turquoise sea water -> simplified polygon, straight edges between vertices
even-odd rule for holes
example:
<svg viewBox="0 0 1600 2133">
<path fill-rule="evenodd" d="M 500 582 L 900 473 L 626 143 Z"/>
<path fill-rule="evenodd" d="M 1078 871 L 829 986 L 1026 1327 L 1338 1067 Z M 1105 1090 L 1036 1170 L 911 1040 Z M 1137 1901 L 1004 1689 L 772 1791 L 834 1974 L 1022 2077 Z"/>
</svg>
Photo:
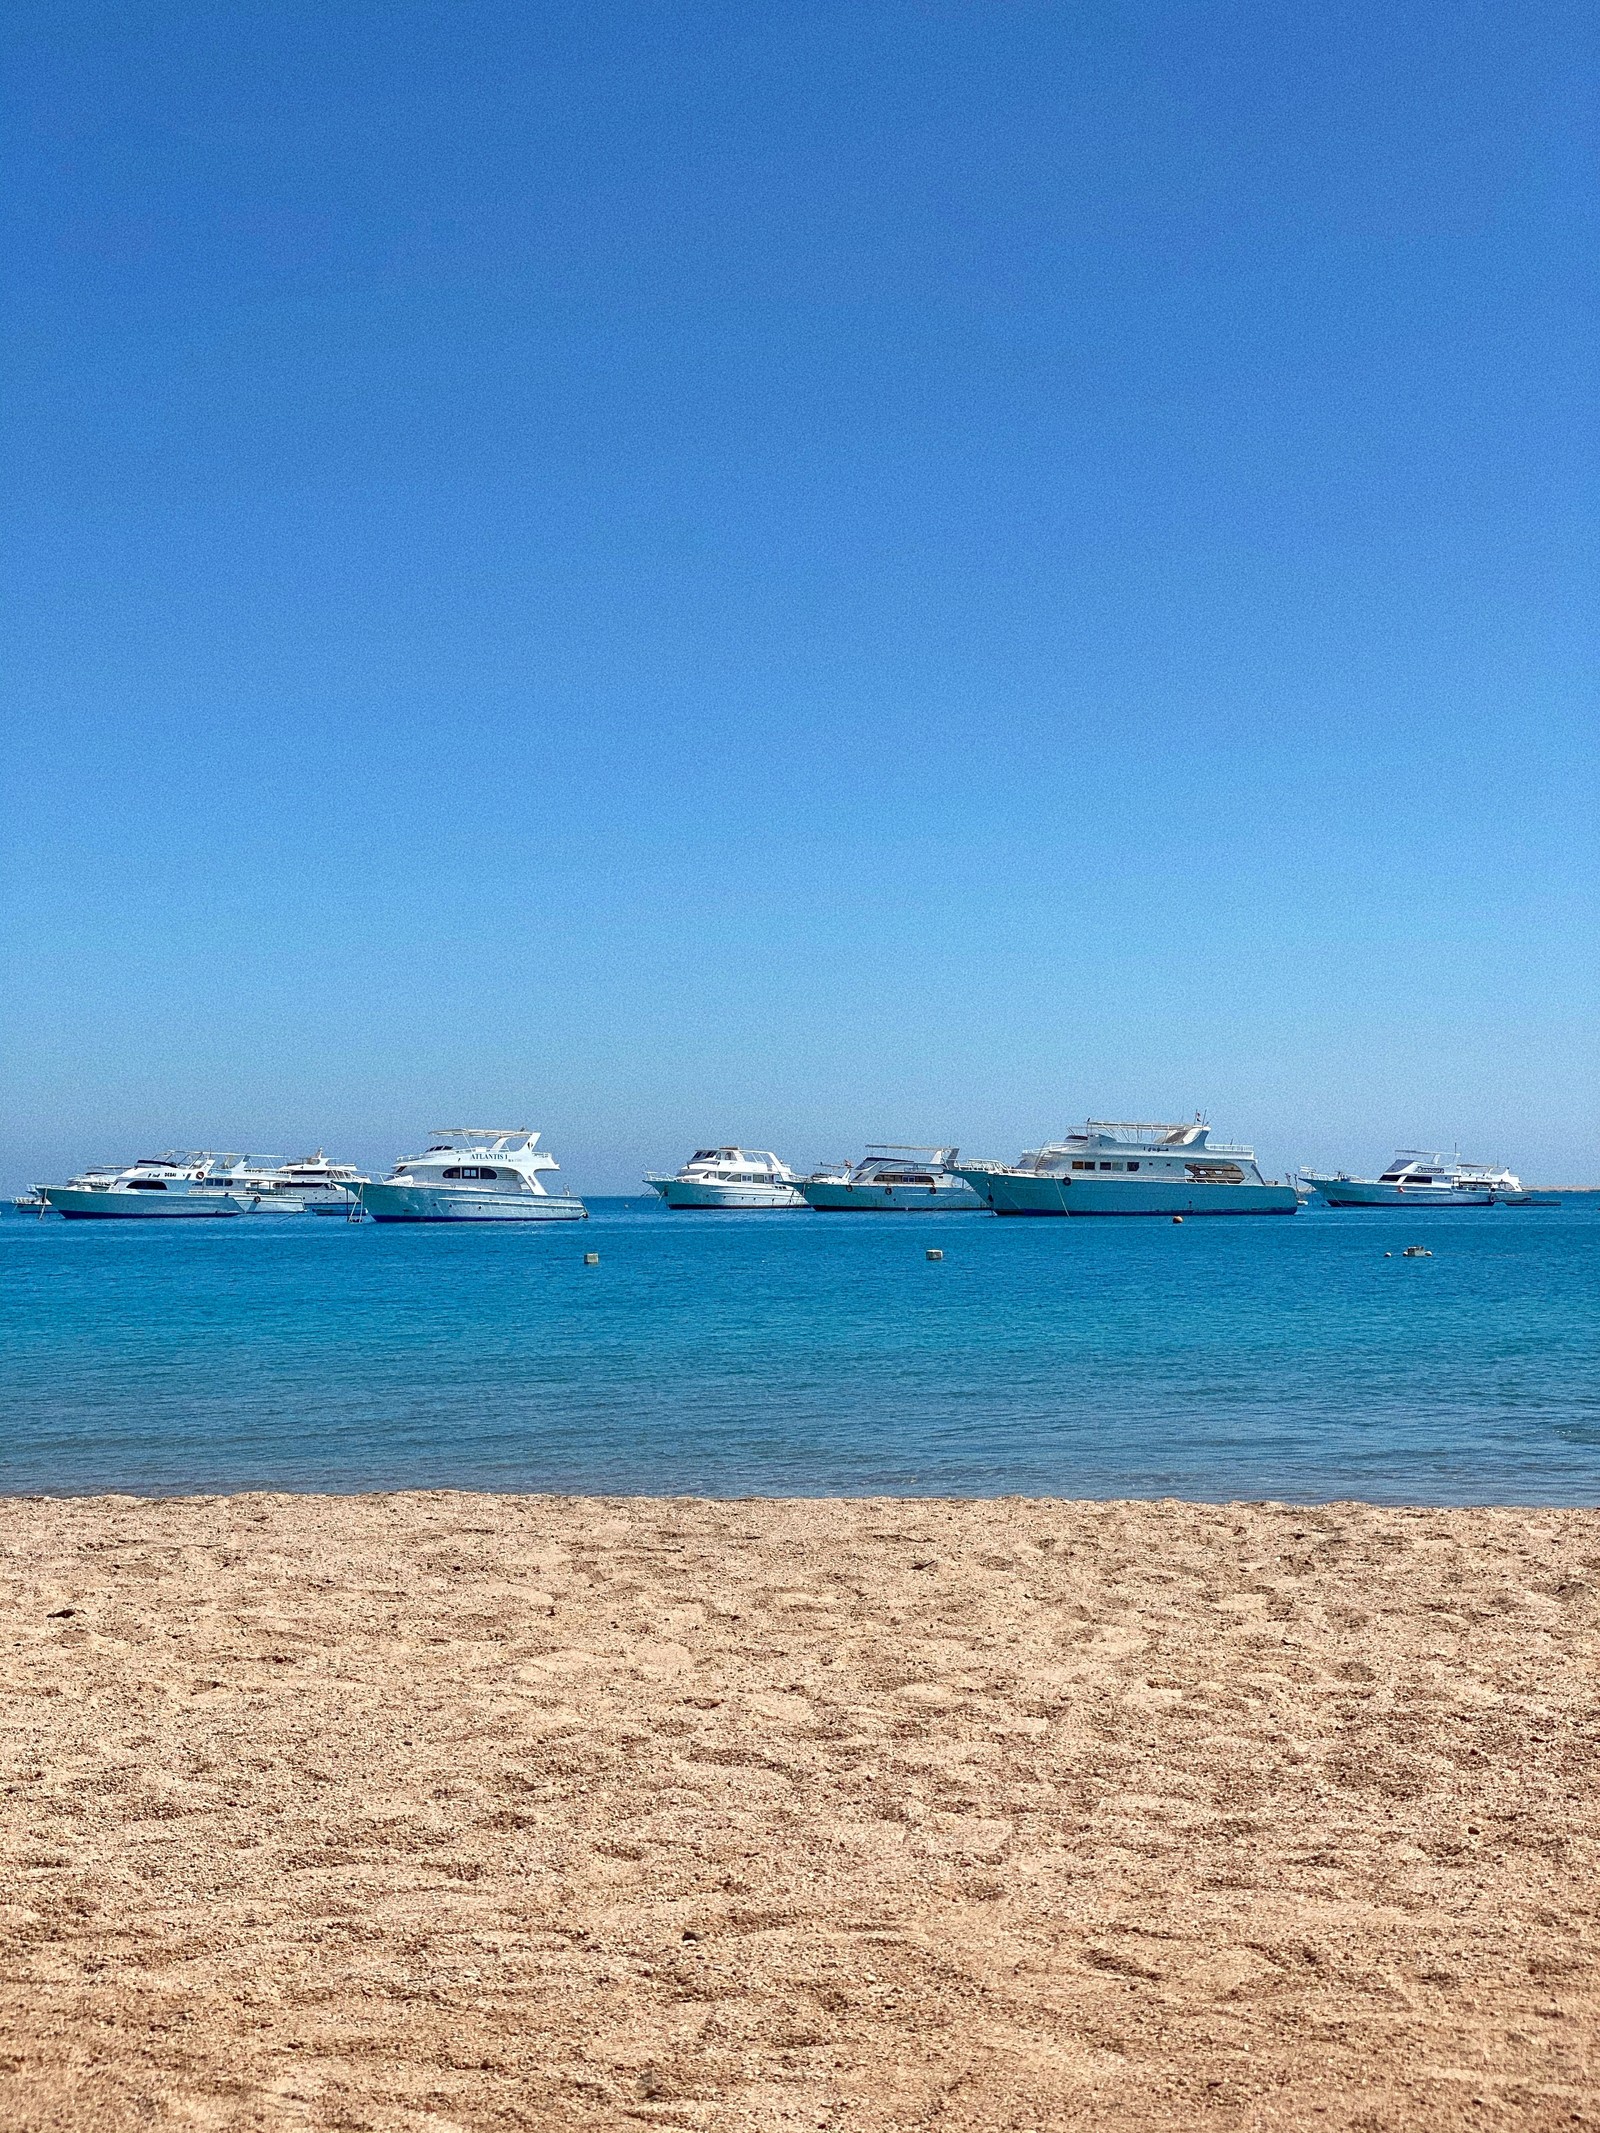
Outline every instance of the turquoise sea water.
<svg viewBox="0 0 1600 2133">
<path fill-rule="evenodd" d="M 362 1489 L 419 1486 L 736 1495 L 861 1492 L 1586 1503 L 1600 1500 L 1600 1207 L 1578 1201 L 1554 1210 L 1306 1213 L 1279 1220 L 1003 1221 L 984 1216 L 671 1215 L 653 1203 L 596 1201 L 589 1223 L 508 1229 L 355 1226 L 307 1216 L 180 1224 L 76 1224 L 12 1217 L 0 1222 L 0 1319 L 5 1351 L 0 1476 L 4 1492 Z M 1432 1259 L 1401 1258 L 1406 1243 L 1430 1245 Z"/>
</svg>

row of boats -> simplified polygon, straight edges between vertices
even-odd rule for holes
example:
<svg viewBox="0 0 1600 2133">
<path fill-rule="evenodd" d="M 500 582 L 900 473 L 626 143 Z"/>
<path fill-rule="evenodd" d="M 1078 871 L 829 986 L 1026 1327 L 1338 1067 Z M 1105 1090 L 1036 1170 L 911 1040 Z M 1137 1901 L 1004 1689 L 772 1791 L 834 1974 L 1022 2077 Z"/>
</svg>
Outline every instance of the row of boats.
<svg viewBox="0 0 1600 2133">
<path fill-rule="evenodd" d="M 670 1209 L 850 1212 L 965 1212 L 1017 1216 L 1292 1214 L 1313 1197 L 1333 1207 L 1474 1207 L 1552 1204 L 1528 1193 L 1511 1171 L 1418 1151 L 1401 1151 L 1376 1180 L 1303 1172 L 1282 1180 L 1264 1178 L 1251 1147 L 1215 1142 L 1200 1116 L 1183 1124 L 1089 1120 L 1081 1131 L 1022 1154 L 1015 1163 L 961 1160 L 959 1148 L 873 1144 L 862 1159 L 799 1175 L 772 1153 L 727 1145 L 697 1150 L 678 1172 L 645 1179 Z M 89 1170 L 60 1185 L 41 1185 L 14 1203 L 71 1219 L 185 1219 L 307 1213 L 390 1222 L 582 1220 L 589 1212 L 581 1198 L 543 1182 L 559 1166 L 532 1129 L 438 1129 L 422 1153 L 401 1159 L 381 1181 L 317 1154 L 287 1162 L 201 1151 L 144 1158 L 130 1166 Z"/>
<path fill-rule="evenodd" d="M 807 1207 L 821 1211 L 902 1211 L 918 1207 L 1018 1215 L 1291 1214 L 1313 1197 L 1333 1207 L 1420 1206 L 1474 1207 L 1539 1204 L 1510 1170 L 1422 1151 L 1401 1150 L 1376 1180 L 1303 1171 L 1283 1181 L 1264 1178 L 1251 1147 L 1212 1141 L 1208 1125 L 1199 1117 L 1183 1124 L 1089 1120 L 1082 1131 L 1022 1154 L 1014 1164 L 959 1160 L 959 1149 L 874 1145 L 859 1164 L 829 1166 L 802 1178 L 771 1153 L 730 1147 L 699 1150 L 678 1173 L 646 1179 L 672 1209 Z"/>
<path fill-rule="evenodd" d="M 90 1169 L 60 1185 L 40 1184 L 14 1204 L 70 1219 L 210 1219 L 252 1215 L 330 1215 L 388 1221 L 585 1219 L 588 1210 L 576 1195 L 546 1190 L 542 1175 L 558 1168 L 555 1158 L 538 1147 L 539 1133 L 530 1129 L 439 1129 L 423 1154 L 402 1159 L 384 1180 L 374 1180 L 352 1166 L 331 1162 L 323 1152 L 286 1162 L 206 1151 L 143 1157 L 130 1166 Z"/>
</svg>

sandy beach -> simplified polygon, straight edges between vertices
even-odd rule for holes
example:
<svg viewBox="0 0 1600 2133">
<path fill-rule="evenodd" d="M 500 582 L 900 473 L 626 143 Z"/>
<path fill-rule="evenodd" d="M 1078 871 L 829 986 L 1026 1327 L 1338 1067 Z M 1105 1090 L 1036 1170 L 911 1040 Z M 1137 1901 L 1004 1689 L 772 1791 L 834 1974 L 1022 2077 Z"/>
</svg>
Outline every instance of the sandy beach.
<svg viewBox="0 0 1600 2133">
<path fill-rule="evenodd" d="M 1600 1512 L 1045 1502 L 600 1500 L 424 1495 L 4 1502 L 0 1514 L 5 1619 L 0 1911 L 0 2122 L 11 2128 L 708 2128 L 1384 2128 L 1600 2126 L 1596 1610 Z"/>
</svg>

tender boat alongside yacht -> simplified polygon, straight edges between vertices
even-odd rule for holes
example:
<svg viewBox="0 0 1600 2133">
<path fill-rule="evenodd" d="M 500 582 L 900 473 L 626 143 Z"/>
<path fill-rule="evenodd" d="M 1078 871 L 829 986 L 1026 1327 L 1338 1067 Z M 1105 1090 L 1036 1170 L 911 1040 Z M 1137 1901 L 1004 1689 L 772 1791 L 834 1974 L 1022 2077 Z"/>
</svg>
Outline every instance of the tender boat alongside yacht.
<svg viewBox="0 0 1600 2133">
<path fill-rule="evenodd" d="M 349 1189 L 363 1211 L 378 1222 L 405 1223 L 456 1221 L 497 1222 L 544 1222 L 587 1219 L 588 1209 L 576 1195 L 546 1192 L 540 1175 L 560 1168 L 554 1157 L 537 1149 L 539 1133 L 530 1129 L 435 1129 L 434 1139 L 422 1154 L 402 1159 L 385 1180 L 353 1183 Z"/>
<path fill-rule="evenodd" d="M 865 1157 L 853 1166 L 846 1163 L 820 1169 L 796 1184 L 807 1205 L 816 1211 L 887 1212 L 924 1210 L 984 1212 L 988 1202 L 950 1167 L 959 1152 L 956 1148 L 936 1148 L 898 1144 L 869 1144 Z"/>
<path fill-rule="evenodd" d="M 1417 1150 L 1399 1150 L 1377 1180 L 1354 1179 L 1341 1172 L 1332 1176 L 1302 1171 L 1301 1179 L 1330 1207 L 1486 1207 L 1498 1204 L 1525 1204 L 1527 1198 L 1520 1179 L 1506 1168 L 1464 1162 L 1458 1152 L 1450 1157 Z"/>
<path fill-rule="evenodd" d="M 807 1206 L 794 1173 L 771 1151 L 745 1151 L 735 1145 L 697 1150 L 675 1175 L 647 1174 L 645 1181 L 673 1210 L 797 1210 Z"/>
<path fill-rule="evenodd" d="M 1183 1125 L 1089 1120 L 1083 1131 L 1024 1154 L 1015 1165 L 959 1163 L 952 1166 L 999 1215 L 1086 1216 L 1295 1214 L 1300 1202 L 1294 1186 L 1264 1179 L 1251 1147 L 1211 1142 L 1209 1126 L 1199 1118 Z"/>
<path fill-rule="evenodd" d="M 188 1219 L 229 1217 L 253 1213 L 258 1201 L 254 1192 L 231 1187 L 212 1176 L 217 1158 L 205 1150 L 182 1155 L 173 1152 L 140 1160 L 120 1172 L 107 1169 L 85 1172 L 62 1186 L 42 1186 L 37 1189 L 49 1207 L 69 1219 Z"/>
</svg>

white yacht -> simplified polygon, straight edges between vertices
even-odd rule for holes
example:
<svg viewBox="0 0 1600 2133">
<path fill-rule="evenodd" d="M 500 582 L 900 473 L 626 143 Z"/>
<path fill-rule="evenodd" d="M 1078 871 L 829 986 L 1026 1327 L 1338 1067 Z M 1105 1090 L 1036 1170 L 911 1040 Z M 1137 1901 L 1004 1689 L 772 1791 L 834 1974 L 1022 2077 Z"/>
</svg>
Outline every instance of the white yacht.
<svg viewBox="0 0 1600 2133">
<path fill-rule="evenodd" d="M 960 1152 L 956 1149 L 893 1144 L 869 1144 L 865 1157 L 853 1166 L 848 1163 L 825 1167 L 796 1182 L 798 1190 L 810 1208 L 820 1211 L 883 1212 L 925 1210 L 985 1212 L 988 1202 L 949 1167 Z"/>
<path fill-rule="evenodd" d="M 537 1149 L 539 1133 L 530 1129 L 436 1129 L 429 1147 L 420 1155 L 402 1159 L 385 1180 L 352 1182 L 351 1193 L 363 1211 L 379 1222 L 543 1222 L 586 1219 L 588 1212 L 581 1198 L 565 1193 L 548 1193 L 540 1175 L 560 1168 L 553 1156 Z"/>
<path fill-rule="evenodd" d="M 1328 1206 L 1347 1207 L 1409 1206 L 1482 1207 L 1520 1198 L 1524 1192 L 1520 1179 L 1506 1168 L 1464 1162 L 1458 1152 L 1450 1157 L 1418 1150 L 1400 1150 L 1377 1180 L 1358 1180 L 1341 1173 L 1330 1176 L 1302 1171 L 1301 1178 Z"/>
<path fill-rule="evenodd" d="M 315 1215 L 345 1215 L 356 1205 L 355 1188 L 373 1181 L 353 1166 L 331 1162 L 320 1148 L 311 1156 L 291 1159 L 279 1166 L 275 1180 L 273 1200 L 263 1199 L 263 1207 L 285 1201 Z"/>
<path fill-rule="evenodd" d="M 676 1210 L 739 1209 L 795 1210 L 806 1207 L 793 1171 L 770 1151 L 745 1151 L 735 1145 L 697 1150 L 675 1176 L 649 1174 L 644 1181 L 662 1197 L 668 1207 Z"/>
<path fill-rule="evenodd" d="M 1265 1180 L 1249 1147 L 1211 1142 L 1209 1126 L 1199 1117 L 1186 1124 L 1088 1121 L 1083 1131 L 1024 1154 L 1015 1165 L 954 1164 L 955 1173 L 970 1183 L 997 1215 L 1199 1215 L 1294 1214 L 1300 1203 L 1294 1185 Z"/>
<path fill-rule="evenodd" d="M 258 1203 L 255 1193 L 220 1182 L 211 1175 L 216 1159 L 208 1150 L 142 1159 L 123 1170 L 102 1169 L 85 1172 L 61 1186 L 38 1187 L 48 1205 L 68 1219 L 192 1219 L 234 1216 L 252 1213 Z"/>
<path fill-rule="evenodd" d="M 355 1209 L 355 1187 L 372 1182 L 354 1166 L 332 1163 L 319 1148 L 313 1155 L 284 1161 L 229 1155 L 214 1158 L 210 1179 L 230 1189 L 257 1195 L 261 1213 L 347 1215 Z"/>
</svg>

